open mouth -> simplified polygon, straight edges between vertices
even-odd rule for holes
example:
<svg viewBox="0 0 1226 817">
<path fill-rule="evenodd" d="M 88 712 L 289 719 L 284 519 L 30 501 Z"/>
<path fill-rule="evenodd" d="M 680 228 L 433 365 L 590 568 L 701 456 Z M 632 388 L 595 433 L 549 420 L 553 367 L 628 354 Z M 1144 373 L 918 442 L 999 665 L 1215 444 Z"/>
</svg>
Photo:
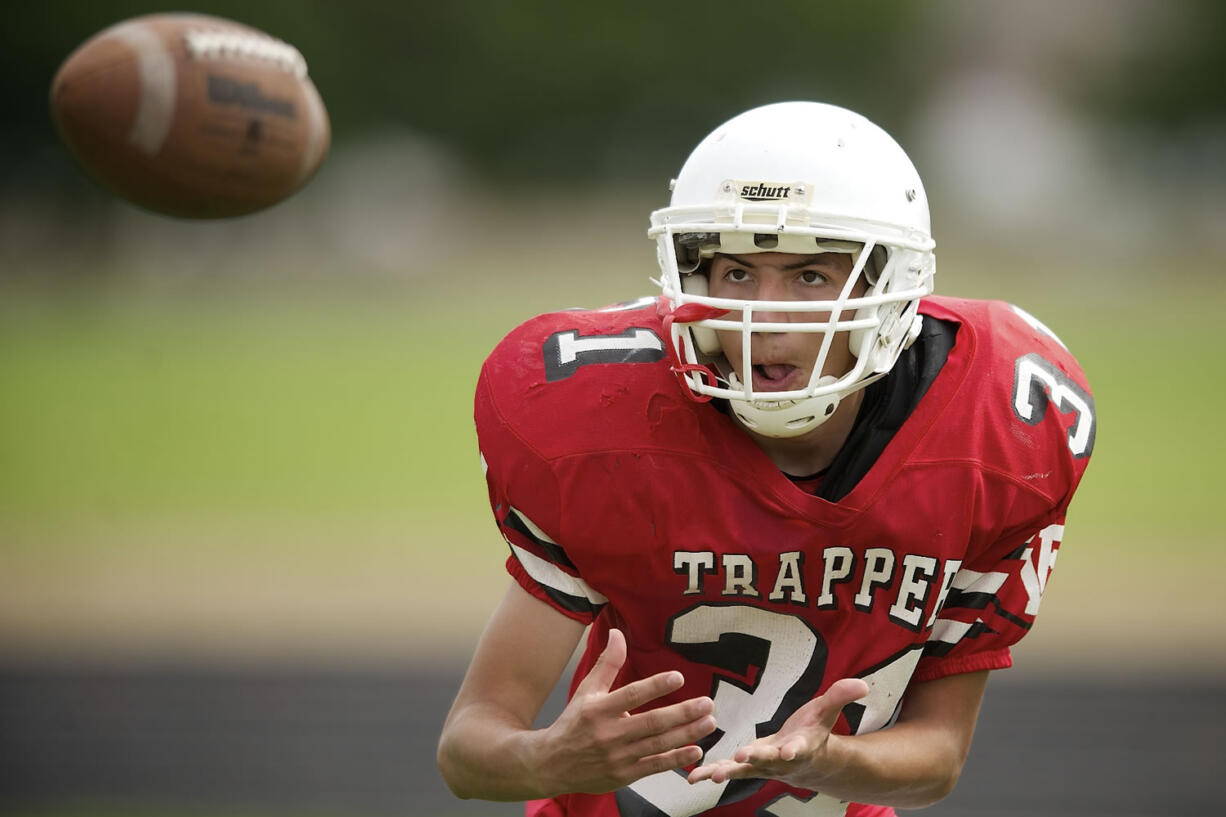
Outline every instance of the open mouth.
<svg viewBox="0 0 1226 817">
<path fill-rule="evenodd" d="M 805 383 L 800 382 L 803 378 L 802 370 L 798 367 L 788 364 L 778 363 L 774 364 L 752 364 L 752 387 L 755 392 L 786 391 L 805 387 Z"/>
</svg>

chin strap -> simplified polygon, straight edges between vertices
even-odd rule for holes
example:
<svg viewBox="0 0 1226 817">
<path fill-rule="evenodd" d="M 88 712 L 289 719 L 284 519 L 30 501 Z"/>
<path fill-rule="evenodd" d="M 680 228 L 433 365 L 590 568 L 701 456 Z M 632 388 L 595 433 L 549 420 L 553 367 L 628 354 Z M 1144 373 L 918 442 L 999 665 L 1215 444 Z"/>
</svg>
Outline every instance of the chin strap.
<svg viewBox="0 0 1226 817">
<path fill-rule="evenodd" d="M 688 375 L 696 375 L 712 388 L 718 387 L 718 376 L 710 367 L 700 364 L 687 362 L 681 359 L 679 345 L 674 339 L 673 328 L 674 322 L 689 323 L 701 320 L 718 318 L 727 314 L 728 310 L 711 307 L 695 303 L 689 303 L 673 308 L 668 298 L 662 295 L 657 299 L 657 314 L 662 316 L 663 328 L 668 339 L 666 343 L 671 369 L 677 376 L 684 394 L 696 403 L 704 403 L 713 400 L 711 396 L 698 393 L 691 388 L 687 380 Z"/>
</svg>

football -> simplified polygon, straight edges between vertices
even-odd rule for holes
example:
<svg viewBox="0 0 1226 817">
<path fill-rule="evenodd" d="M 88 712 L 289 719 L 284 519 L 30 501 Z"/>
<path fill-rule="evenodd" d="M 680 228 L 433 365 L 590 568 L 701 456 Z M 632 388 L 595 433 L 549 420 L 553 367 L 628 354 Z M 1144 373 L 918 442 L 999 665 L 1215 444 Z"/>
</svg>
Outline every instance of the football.
<svg viewBox="0 0 1226 817">
<path fill-rule="evenodd" d="M 330 146 L 330 121 L 320 96 L 308 75 L 306 62 L 296 48 L 247 25 L 202 14 L 160 13 L 124 20 L 96 34 L 71 53 L 53 76 L 49 107 L 59 136 L 80 165 L 102 185 L 126 199 L 149 210 L 181 218 L 206 219 L 239 216 L 267 208 L 299 190 L 319 168 Z"/>
</svg>

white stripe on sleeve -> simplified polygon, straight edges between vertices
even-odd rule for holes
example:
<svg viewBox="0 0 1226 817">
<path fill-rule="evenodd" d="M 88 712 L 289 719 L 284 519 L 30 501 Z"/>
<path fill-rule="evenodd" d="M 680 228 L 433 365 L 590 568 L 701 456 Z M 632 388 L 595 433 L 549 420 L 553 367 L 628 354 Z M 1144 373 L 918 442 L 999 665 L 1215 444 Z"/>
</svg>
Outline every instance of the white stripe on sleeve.
<svg viewBox="0 0 1226 817">
<path fill-rule="evenodd" d="M 562 593 L 587 599 L 594 605 L 606 604 L 608 599 L 593 589 L 584 581 L 565 572 L 553 564 L 512 543 L 509 543 L 514 554 L 529 576 L 541 584 Z"/>
</svg>

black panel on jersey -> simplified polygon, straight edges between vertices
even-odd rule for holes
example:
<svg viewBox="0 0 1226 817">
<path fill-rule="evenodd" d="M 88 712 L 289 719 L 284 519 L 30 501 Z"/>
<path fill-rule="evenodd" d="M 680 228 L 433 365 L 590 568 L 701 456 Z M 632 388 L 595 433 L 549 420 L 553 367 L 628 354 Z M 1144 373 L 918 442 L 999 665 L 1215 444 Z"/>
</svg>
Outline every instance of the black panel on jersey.
<svg viewBox="0 0 1226 817">
<path fill-rule="evenodd" d="M 563 548 L 550 540 L 543 539 L 532 532 L 519 512 L 513 508 L 509 508 L 503 521 L 507 528 L 516 532 L 543 550 L 549 561 L 566 567 L 573 570 L 577 569 L 565 552 Z"/>
<path fill-rule="evenodd" d="M 848 494 L 870 469 L 934 381 L 945 363 L 954 344 L 958 324 L 924 316 L 922 329 L 914 344 L 902 353 L 889 375 L 865 388 L 864 399 L 848 439 L 832 461 L 817 491 L 817 496 L 830 501 L 837 501 Z"/>
</svg>

